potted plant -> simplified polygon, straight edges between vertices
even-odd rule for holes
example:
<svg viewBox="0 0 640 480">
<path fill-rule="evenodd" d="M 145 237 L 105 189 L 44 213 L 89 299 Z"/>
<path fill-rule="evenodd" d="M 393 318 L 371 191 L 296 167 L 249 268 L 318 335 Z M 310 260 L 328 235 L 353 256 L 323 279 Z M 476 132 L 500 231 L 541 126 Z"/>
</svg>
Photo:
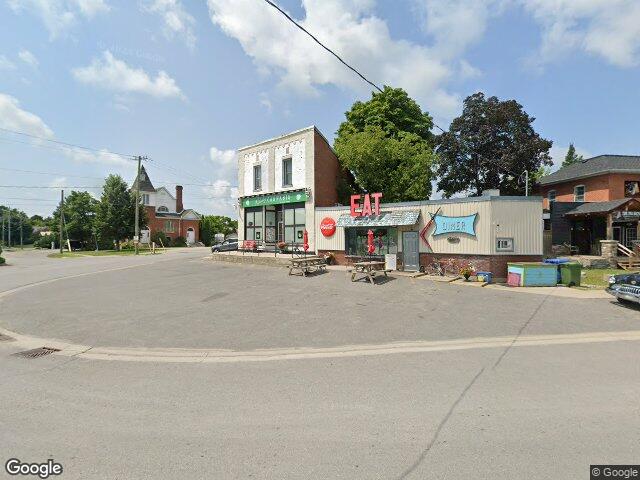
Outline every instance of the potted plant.
<svg viewBox="0 0 640 480">
<path fill-rule="evenodd" d="M 469 279 L 473 274 L 474 273 L 473 270 L 470 265 L 466 265 L 460 270 L 460 274 L 464 277 L 465 281 L 469 281 Z"/>
<path fill-rule="evenodd" d="M 286 249 L 287 245 L 286 243 L 281 241 L 277 243 L 277 248 L 281 251 L 279 252 L 284 253 Z"/>
<path fill-rule="evenodd" d="M 335 260 L 335 257 L 333 253 L 331 252 L 327 252 L 324 256 L 325 261 L 327 265 L 331 265 L 334 264 Z"/>
</svg>

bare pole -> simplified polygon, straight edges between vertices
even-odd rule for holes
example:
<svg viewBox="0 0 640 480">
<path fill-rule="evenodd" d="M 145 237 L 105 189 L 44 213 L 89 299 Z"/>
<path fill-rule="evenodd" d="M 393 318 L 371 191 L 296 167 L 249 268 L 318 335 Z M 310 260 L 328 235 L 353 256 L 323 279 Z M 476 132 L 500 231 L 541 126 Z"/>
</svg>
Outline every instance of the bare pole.
<svg viewBox="0 0 640 480">
<path fill-rule="evenodd" d="M 529 192 L 529 174 L 528 170 L 525 170 L 525 196 L 528 196 Z"/>
<path fill-rule="evenodd" d="M 137 155 L 137 175 L 136 179 L 135 200 L 135 227 L 134 240 L 135 254 L 138 255 L 139 253 L 138 242 L 139 244 L 139 214 L 140 192 L 140 177 L 141 165 L 142 157 Z"/>
<path fill-rule="evenodd" d="M 19 222 L 20 228 L 20 248 L 23 249 L 23 219 L 21 214 L 20 216 L 20 224 Z"/>
<path fill-rule="evenodd" d="M 8 247 L 11 248 L 11 208 L 9 205 L 8 212 Z"/>
<path fill-rule="evenodd" d="M 61 190 L 61 196 L 59 216 L 60 217 L 59 226 L 59 241 L 60 253 L 62 256 L 63 252 L 63 214 L 64 194 L 64 190 Z"/>
</svg>

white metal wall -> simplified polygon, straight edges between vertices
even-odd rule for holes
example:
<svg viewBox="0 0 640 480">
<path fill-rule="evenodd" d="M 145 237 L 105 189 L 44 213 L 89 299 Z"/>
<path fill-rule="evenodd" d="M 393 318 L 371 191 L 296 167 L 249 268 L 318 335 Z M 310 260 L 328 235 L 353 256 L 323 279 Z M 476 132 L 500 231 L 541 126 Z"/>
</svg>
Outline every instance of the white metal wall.
<svg viewBox="0 0 640 480">
<path fill-rule="evenodd" d="M 381 205 L 381 211 L 420 210 L 419 222 L 413 227 L 399 227 L 398 249 L 402 250 L 402 231 L 412 230 L 420 232 L 431 217 L 440 208 L 440 214 L 447 216 L 464 216 L 478 214 L 475 226 L 476 236 L 457 234 L 433 236 L 433 226 L 429 229 L 427 237 L 434 253 L 496 255 L 495 243 L 497 237 L 514 237 L 514 252 L 505 252 L 504 255 L 542 255 L 542 201 L 538 198 L 508 200 L 510 197 L 492 197 L 492 198 L 464 201 L 434 201 L 409 204 Z M 332 250 L 343 251 L 345 247 L 344 228 L 338 226 L 333 237 L 324 237 L 317 228 L 316 242 L 318 250 Z M 318 227 L 323 218 L 330 217 L 337 221 L 340 215 L 349 213 L 349 207 L 330 207 L 316 209 L 314 224 Z M 431 252 L 421 238 L 419 248 L 422 253 Z M 458 243 L 449 242 L 448 237 L 455 237 L 460 239 Z"/>
</svg>

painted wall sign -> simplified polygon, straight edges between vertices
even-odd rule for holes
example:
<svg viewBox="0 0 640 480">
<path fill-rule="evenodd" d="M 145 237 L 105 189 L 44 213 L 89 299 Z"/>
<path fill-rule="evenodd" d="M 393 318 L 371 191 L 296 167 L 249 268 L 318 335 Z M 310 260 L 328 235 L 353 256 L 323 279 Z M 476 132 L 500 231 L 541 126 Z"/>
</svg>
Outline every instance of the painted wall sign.
<svg viewBox="0 0 640 480">
<path fill-rule="evenodd" d="M 277 194 L 260 196 L 256 197 L 246 197 L 242 199 L 242 207 L 250 207 L 281 204 L 303 202 L 308 199 L 308 194 L 304 191 L 298 191 L 296 192 L 279 193 Z"/>
<path fill-rule="evenodd" d="M 477 213 L 469 216 L 452 217 L 441 215 L 435 215 L 434 219 L 435 227 L 433 234 L 434 236 L 455 233 L 462 233 L 475 236 L 475 221 L 478 215 Z"/>
<path fill-rule="evenodd" d="M 362 195 L 351 195 L 350 207 L 350 213 L 351 217 L 362 217 L 380 214 L 380 198 L 382 198 L 382 193 L 369 193 Z M 374 201 L 373 208 L 371 202 L 372 197 Z M 362 204 L 359 202 L 362 198 Z"/>
<path fill-rule="evenodd" d="M 325 217 L 320 224 L 320 229 L 322 234 L 326 237 L 330 237 L 334 235 L 336 230 L 336 223 L 334 219 L 329 217 Z"/>
</svg>

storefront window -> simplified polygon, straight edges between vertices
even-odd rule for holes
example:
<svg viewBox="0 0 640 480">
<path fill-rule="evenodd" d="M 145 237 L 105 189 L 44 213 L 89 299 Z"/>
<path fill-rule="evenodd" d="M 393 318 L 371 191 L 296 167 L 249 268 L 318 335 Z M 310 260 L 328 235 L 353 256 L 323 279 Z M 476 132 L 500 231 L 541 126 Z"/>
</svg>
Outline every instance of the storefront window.
<svg viewBox="0 0 640 480">
<path fill-rule="evenodd" d="M 369 228 L 345 228 L 345 247 L 347 255 L 362 256 L 368 255 L 367 251 L 368 239 L 368 232 Z M 398 233 L 396 228 L 371 228 L 374 234 L 374 242 L 375 250 L 373 255 L 380 256 L 385 254 L 398 252 L 397 243 Z"/>
<path fill-rule="evenodd" d="M 245 240 L 262 240 L 263 212 L 263 207 L 253 207 L 251 208 L 245 208 Z"/>
<path fill-rule="evenodd" d="M 297 243 L 301 244 L 303 241 L 303 233 L 306 225 L 305 218 L 305 212 L 304 203 L 284 205 L 284 241 L 288 243 Z"/>
</svg>

